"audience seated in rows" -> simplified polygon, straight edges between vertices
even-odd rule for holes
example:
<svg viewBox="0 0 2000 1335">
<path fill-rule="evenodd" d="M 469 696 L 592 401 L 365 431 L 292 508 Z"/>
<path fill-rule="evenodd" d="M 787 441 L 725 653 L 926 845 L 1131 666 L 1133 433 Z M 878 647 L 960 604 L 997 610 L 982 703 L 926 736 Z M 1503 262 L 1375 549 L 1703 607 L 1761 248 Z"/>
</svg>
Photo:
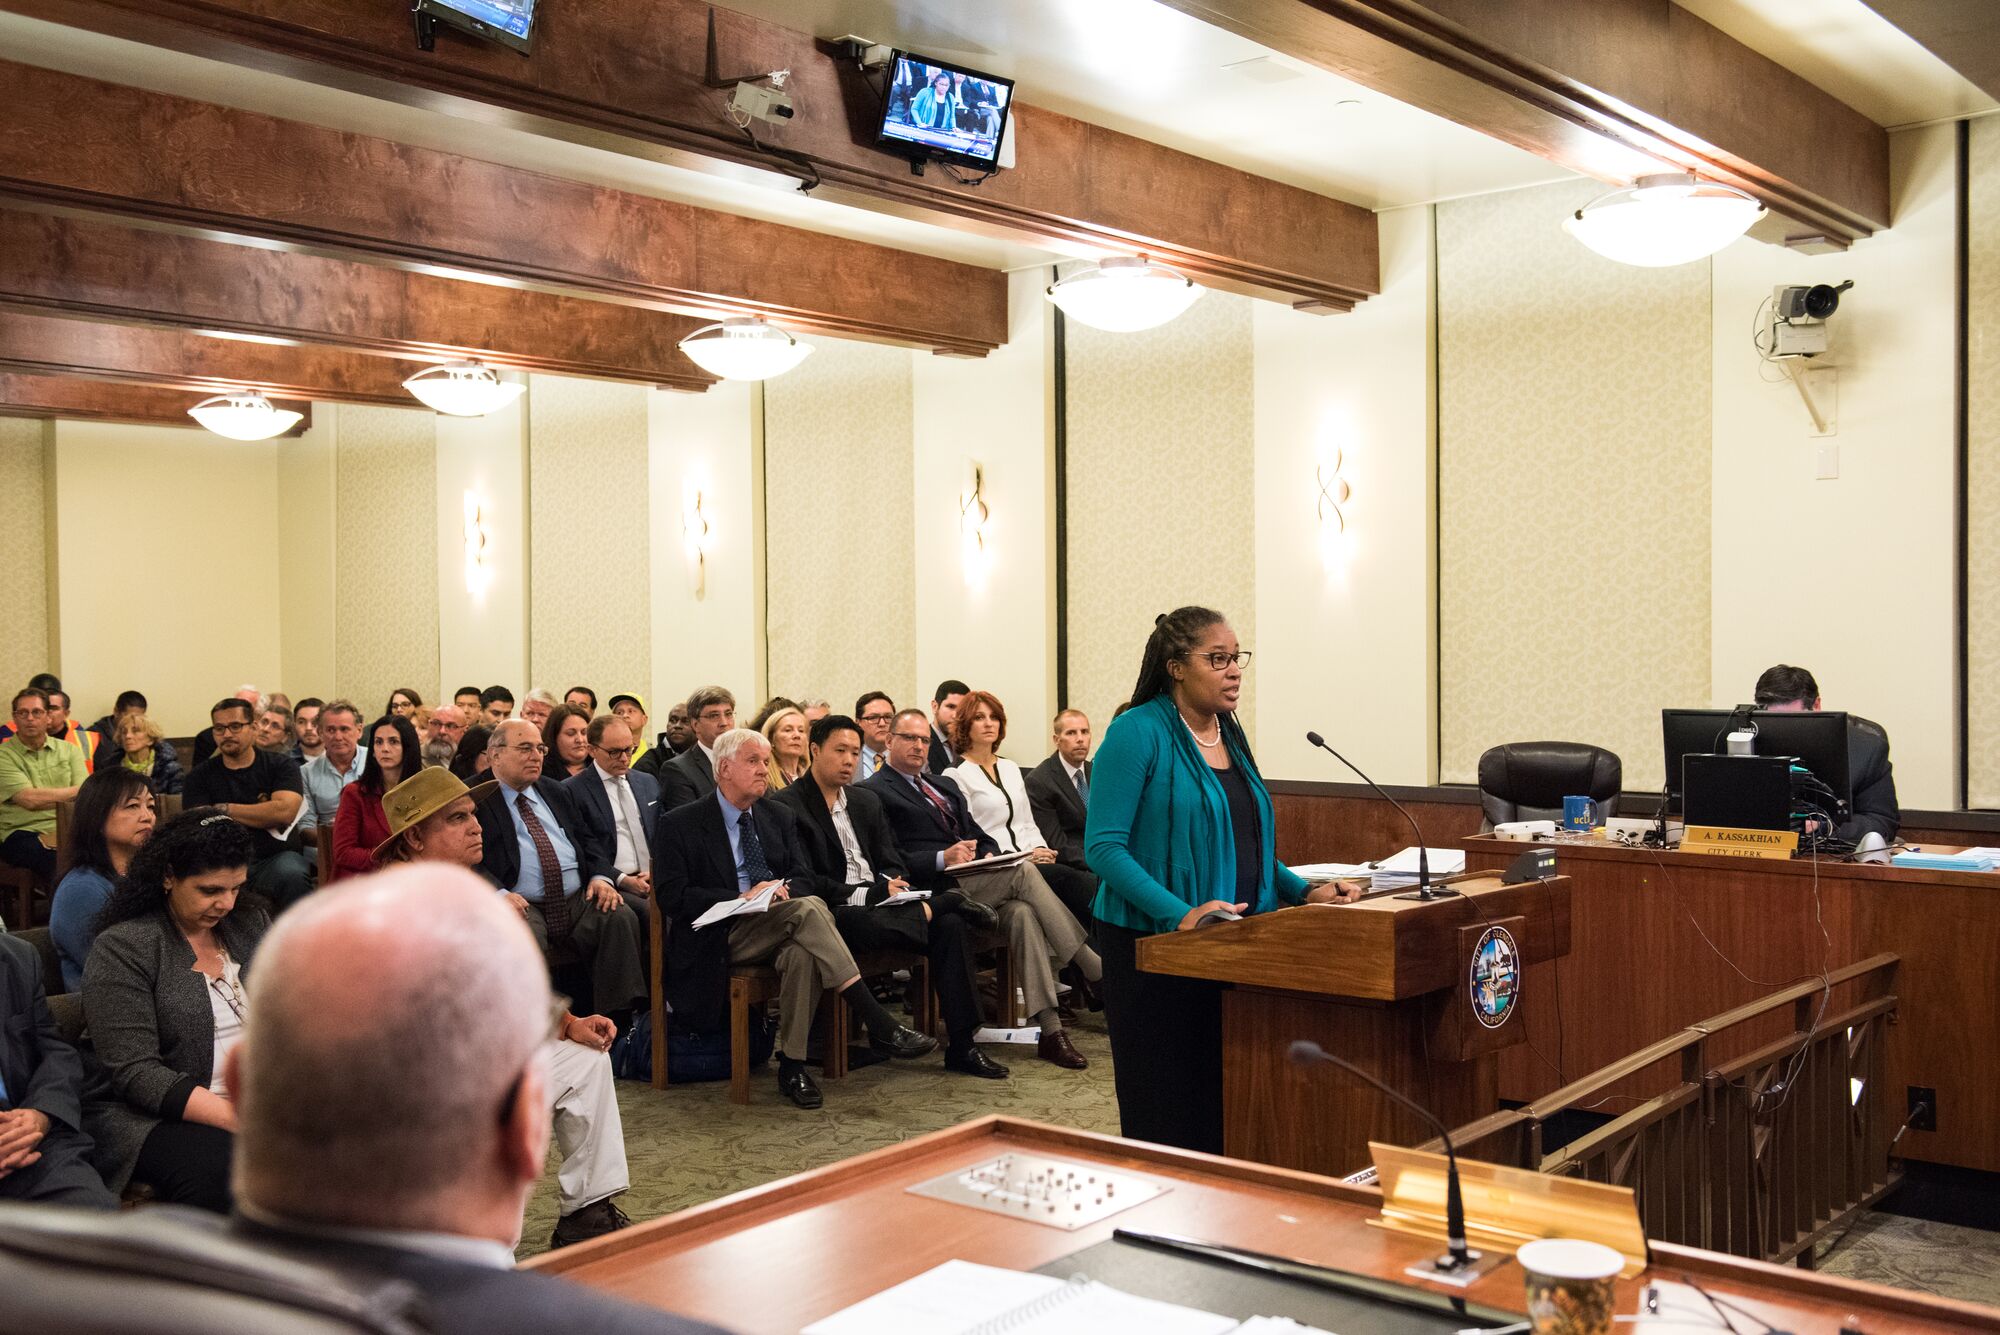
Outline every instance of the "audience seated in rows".
<svg viewBox="0 0 2000 1335">
<path fill-rule="evenodd" d="M 34 1202 L 113 1211 L 118 1203 L 91 1162 L 94 1147 L 86 1128 L 81 1104 L 85 1070 L 77 1049 L 62 1037 L 45 998 L 41 953 L 30 944 L 0 930 L 0 1201 Z"/>
<path fill-rule="evenodd" d="M 50 991 L 77 992 L 82 986 L 85 964 L 98 931 L 98 921 L 114 893 L 118 880 L 127 874 L 135 856 L 151 835 L 157 821 L 154 798 L 145 778 L 125 767 L 110 767 L 91 775 L 80 788 L 69 824 L 69 868 L 54 891 L 49 926 L 61 967 L 61 977 Z"/>
<path fill-rule="evenodd" d="M 999 854 L 999 845 L 972 819 L 961 791 L 950 778 L 925 772 L 932 738 L 927 717 L 922 710 L 903 710 L 892 718 L 888 765 L 866 783 L 879 796 L 914 883 L 919 889 L 959 889 L 975 900 L 997 910 L 1008 935 L 1027 1010 L 1041 1030 L 1038 1056 L 1067 1069 L 1083 1069 L 1088 1061 L 1077 1052 L 1062 1025 L 1052 958 L 1062 965 L 1074 964 L 1084 980 L 1095 985 L 1101 978 L 1101 967 L 1081 925 L 1050 889 L 1035 867 L 1025 863 L 967 873 L 952 870 L 966 862 Z"/>
<path fill-rule="evenodd" d="M 631 1221 L 612 1199 L 630 1186 L 623 1133 L 608 1052 L 618 1028 L 602 1015 L 576 1017 L 566 1007 L 558 1018 L 555 1035 L 542 1046 L 549 1070 L 550 1116 L 562 1165 L 558 1173 L 559 1217 L 549 1245 L 561 1247 L 628 1226 Z M 390 834 L 374 852 L 378 866 L 427 863 L 477 870 L 483 856 L 483 835 L 474 807 L 495 785 L 490 781 L 469 789 L 445 770 L 426 768 L 389 790 L 384 800 Z"/>
<path fill-rule="evenodd" d="M 56 806 L 74 797 L 88 775 L 80 748 L 50 737 L 49 695 L 33 687 L 16 692 L 11 705 L 14 733 L 0 743 L 0 860 L 33 873 L 46 887 L 55 881 L 56 855 L 54 844 Z"/>
<path fill-rule="evenodd" d="M 109 1083 L 86 1103 L 85 1119 L 103 1180 L 115 1192 L 134 1181 L 146 1184 L 159 1199 L 224 1212 L 231 1208 L 230 1163 L 236 1116 L 222 1062 L 239 1037 L 249 1007 L 242 979 L 271 920 L 244 894 L 258 834 L 215 809 L 197 807 L 164 823 L 140 849 L 103 911 L 85 963 L 82 997 L 89 1035 Z M 223 746 L 247 740 L 242 733 L 228 733 Z"/>
<path fill-rule="evenodd" d="M 859 727 L 851 717 L 829 716 L 811 725 L 811 767 L 803 780 L 788 787 L 775 798 L 797 814 L 802 843 L 817 879 L 815 891 L 828 901 L 837 929 L 851 951 L 906 950 L 926 955 L 948 1038 L 945 1064 L 948 1069 L 985 1078 L 1005 1078 L 1009 1071 L 973 1045 L 981 1020 L 974 961 L 975 933 L 997 928 L 997 913 L 953 890 L 934 893 L 928 901 L 889 905 L 886 899 L 912 891 L 904 864 L 877 795 L 855 785 L 861 746 Z"/>
<path fill-rule="evenodd" d="M 866 986 L 824 900 L 811 893 L 815 877 L 800 840 L 797 818 L 789 807 L 760 801 L 768 786 L 768 748 L 760 734 L 747 729 L 729 729 L 712 739 L 714 792 L 669 812 L 660 823 L 653 853 L 660 911 L 671 921 L 664 981 L 675 1024 L 695 1033 L 715 1033 L 724 1022 L 731 965 L 767 964 L 779 974 L 778 1084 L 783 1095 L 800 1108 L 819 1108 L 824 1097 L 805 1067 L 810 1031 L 823 991 L 838 992 L 870 1035 L 871 1045 L 893 1057 L 912 1060 L 935 1049 L 936 1042 L 891 1018 Z M 694 919 L 716 905 L 765 894 L 772 898 L 767 911 L 737 915 L 711 927 L 695 928 Z M 704 713 L 694 705 L 700 693 L 689 702 L 699 727 Z"/>
<path fill-rule="evenodd" d="M 390 830 L 383 802 L 384 795 L 407 777 L 421 771 L 421 758 L 415 729 L 407 716 L 388 714 L 370 724 L 363 734 L 363 764 L 360 776 L 341 791 L 333 831 L 330 881 L 367 873 L 375 868 L 374 850 L 389 838 Z"/>
<path fill-rule="evenodd" d="M 251 741 L 253 711 L 248 702 L 232 699 L 218 702 L 211 711 L 212 729 L 217 739 L 217 755 L 195 768 L 184 785 L 183 798 L 188 807 L 213 806 L 250 831 L 252 844 L 248 886 L 281 911 L 312 891 L 315 870 L 313 863 L 290 845 L 287 836 L 300 817 L 304 791 L 300 767 L 287 755 L 257 748 Z"/>
<path fill-rule="evenodd" d="M 601 715 L 591 721 L 585 733 L 592 762 L 567 782 L 590 836 L 604 851 L 615 874 L 617 888 L 645 928 L 650 921 L 646 900 L 652 895 L 651 848 L 661 810 L 658 780 L 631 767 L 636 742 L 628 726 L 615 715 Z"/>
<path fill-rule="evenodd" d="M 499 785 L 476 805 L 484 841 L 480 870 L 522 915 L 545 954 L 558 945 L 573 948 L 589 967 L 596 1006 L 627 1029 L 631 1011 L 649 996 L 639 949 L 640 929 L 637 916 L 616 890 L 617 874 L 596 839 L 591 837 L 571 791 L 543 773 L 546 750 L 535 727 L 525 720 L 508 720 L 495 728 L 488 745 L 491 773 Z"/>
</svg>

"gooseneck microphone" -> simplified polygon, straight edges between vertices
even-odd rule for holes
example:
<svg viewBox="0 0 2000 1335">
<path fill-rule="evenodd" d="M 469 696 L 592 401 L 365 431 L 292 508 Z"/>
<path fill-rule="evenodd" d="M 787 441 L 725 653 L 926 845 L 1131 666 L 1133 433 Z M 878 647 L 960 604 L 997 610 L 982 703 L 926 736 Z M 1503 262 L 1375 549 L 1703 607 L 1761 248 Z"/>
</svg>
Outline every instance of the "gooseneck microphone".
<svg viewBox="0 0 2000 1335">
<path fill-rule="evenodd" d="M 1396 897 L 1416 900 L 1429 901 L 1453 897 L 1447 892 L 1439 892 L 1431 890 L 1426 846 L 1423 835 L 1414 817 L 1384 789 L 1345 757 L 1333 748 L 1315 731 L 1307 731 L 1306 740 L 1315 747 L 1325 750 L 1358 776 L 1409 821 L 1415 834 L 1418 857 L 1418 891 Z"/>
<path fill-rule="evenodd" d="M 1315 1062 L 1330 1064 L 1362 1080 L 1420 1117 L 1436 1130 L 1444 1145 L 1448 1163 L 1447 1178 L 1446 1229 L 1448 1252 L 1434 1261 L 1435 1269 L 1446 1274 L 1477 1264 L 1482 1254 L 1468 1247 L 1460 1176 L 1453 1145 L 1448 1130 L 1441 1121 L 1428 1110 L 1360 1067 L 1328 1052 L 1320 1044 L 1307 1040 L 1294 1040 L 1289 1049 L 1290 1059 L 1301 1066 Z"/>
</svg>

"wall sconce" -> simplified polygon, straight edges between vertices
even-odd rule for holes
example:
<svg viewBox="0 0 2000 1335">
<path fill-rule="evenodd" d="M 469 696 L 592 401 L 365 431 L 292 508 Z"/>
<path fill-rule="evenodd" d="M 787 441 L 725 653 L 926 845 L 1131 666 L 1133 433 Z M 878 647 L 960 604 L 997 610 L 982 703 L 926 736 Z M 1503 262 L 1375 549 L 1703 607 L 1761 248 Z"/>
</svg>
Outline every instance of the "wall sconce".
<svg viewBox="0 0 2000 1335">
<path fill-rule="evenodd" d="M 683 544 L 690 586 L 696 600 L 701 599 L 705 593 L 705 559 L 711 531 L 705 512 L 705 495 L 699 486 L 691 483 L 685 488 L 682 514 Z"/>
<path fill-rule="evenodd" d="M 959 522 L 964 572 L 968 583 L 978 584 L 986 574 L 987 554 L 987 539 L 986 530 L 991 514 L 983 495 L 983 467 L 976 461 L 968 460 L 965 480 L 959 499 Z"/>
<path fill-rule="evenodd" d="M 1323 566 L 1331 574 L 1340 568 L 1344 548 L 1345 518 L 1343 507 L 1351 497 L 1351 488 L 1341 473 L 1345 455 L 1339 448 L 1332 447 L 1330 461 L 1316 465 L 1317 496 L 1315 503 L 1316 524 Z"/>
<path fill-rule="evenodd" d="M 490 565 L 488 523 L 490 518 L 484 501 L 475 491 L 467 490 L 463 495 L 463 521 L 462 530 L 466 589 L 476 597 L 483 597 L 490 586 L 492 573 Z"/>
</svg>

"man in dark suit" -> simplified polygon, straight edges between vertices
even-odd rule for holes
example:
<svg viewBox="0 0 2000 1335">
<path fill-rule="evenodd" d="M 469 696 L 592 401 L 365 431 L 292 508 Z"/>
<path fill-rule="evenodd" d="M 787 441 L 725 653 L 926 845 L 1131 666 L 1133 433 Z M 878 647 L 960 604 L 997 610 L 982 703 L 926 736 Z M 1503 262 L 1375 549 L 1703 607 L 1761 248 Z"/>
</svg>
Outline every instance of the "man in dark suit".
<svg viewBox="0 0 2000 1335">
<path fill-rule="evenodd" d="M 950 778 L 925 772 L 932 736 L 922 710 L 905 710 L 892 719 L 888 764 L 863 786 L 879 797 L 913 882 L 919 889 L 955 889 L 997 911 L 1008 936 L 1028 1013 L 1042 1029 L 1037 1056 L 1066 1069 L 1083 1069 L 1089 1063 L 1074 1047 L 1061 1023 L 1051 955 L 1061 964 L 1074 964 L 1085 979 L 1094 984 L 1102 978 L 1101 964 L 1076 918 L 1066 909 L 1033 866 L 1023 861 L 1006 867 L 962 873 L 952 870 L 975 859 L 998 855 L 998 844 L 973 820 L 961 791 Z"/>
<path fill-rule="evenodd" d="M 1056 851 L 1059 864 L 1089 871 L 1083 850 L 1089 796 L 1091 724 L 1081 710 L 1064 709 L 1054 718 L 1054 752 L 1025 776 L 1025 784 L 1033 815 L 1045 842 Z"/>
<path fill-rule="evenodd" d="M 44 1202 L 116 1210 L 118 1202 L 92 1164 L 93 1140 L 84 1132 L 81 1105 L 82 1067 L 77 1050 L 61 1038 L 45 999 L 41 955 L 30 943 L 0 931 L 0 1200 Z"/>
<path fill-rule="evenodd" d="M 644 934 L 649 915 L 647 901 L 652 893 L 651 846 L 660 811 L 658 779 L 631 768 L 637 740 L 629 726 L 615 715 L 601 715 L 591 721 L 587 734 L 592 763 L 563 783 L 574 795 L 585 824 L 615 872 L 618 891 L 640 920 L 642 931 L 642 958 L 648 958 Z"/>
<path fill-rule="evenodd" d="M 579 1285 L 513 1268 L 523 1209 L 547 1162 L 550 1095 L 542 1052 L 552 1030 L 548 984 L 533 942 L 514 915 L 466 871 L 427 863 L 350 881 L 313 896 L 285 916 L 260 946 L 256 1014 L 224 1065 L 238 1111 L 236 1236 L 262 1249 L 331 1266 L 354 1277 L 407 1280 L 423 1293 L 436 1331 L 534 1335 L 563 1330 L 692 1335 L 716 1328 L 611 1299 Z M 441 1023 L 437 1002 L 449 999 L 451 1023 Z"/>
<path fill-rule="evenodd" d="M 770 964 L 780 975 L 779 1087 L 799 1108 L 820 1108 L 823 1095 L 804 1068 L 810 1031 L 822 992 L 833 989 L 851 1006 L 877 1050 L 905 1060 L 933 1052 L 937 1041 L 895 1021 L 872 996 L 816 887 L 817 877 L 801 844 L 797 819 L 790 808 L 760 801 L 767 791 L 769 746 L 759 733 L 734 728 L 714 740 L 716 793 L 670 811 L 660 822 L 654 849 L 656 892 L 662 914 L 671 921 L 662 982 L 676 1025 L 692 1033 L 719 1031 L 726 1016 L 729 971 L 732 964 Z M 696 919 L 713 907 L 769 896 L 769 908 L 696 927 Z"/>
<path fill-rule="evenodd" d="M 1877 723 L 1850 713 L 1848 733 L 1849 773 L 1852 798 L 1851 815 L 1837 830 L 1840 837 L 1856 844 L 1872 833 L 1886 845 L 1896 843 L 1900 828 L 1900 811 L 1895 791 L 1887 732 Z M 1761 674 L 1756 684 L 1754 700 L 1758 708 L 1785 711 L 1815 711 L 1823 708 L 1817 680 L 1807 669 L 1779 664 Z"/>
<path fill-rule="evenodd" d="M 707 686 L 693 692 L 687 704 L 695 742 L 683 753 L 659 767 L 662 810 L 667 811 L 713 794 L 716 786 L 713 763 L 713 747 L 719 737 L 734 727 L 734 698 L 727 689 L 719 686 Z"/>
<path fill-rule="evenodd" d="M 570 790 L 542 773 L 546 748 L 534 726 L 524 720 L 506 720 L 495 729 L 487 744 L 492 777 L 499 785 L 476 806 L 484 845 L 478 870 L 507 894 L 547 955 L 551 945 L 568 940 L 590 967 L 595 1007 L 626 1031 L 634 1008 L 647 997 L 637 915 L 619 896 L 609 856 L 589 829 Z"/>
<path fill-rule="evenodd" d="M 926 954 L 948 1033 L 946 1068 L 985 1078 L 1004 1078 L 1008 1071 L 973 1044 L 980 1020 L 973 956 L 973 932 L 997 927 L 995 911 L 954 891 L 936 892 L 928 902 L 885 905 L 884 899 L 909 889 L 901 856 L 875 793 L 853 786 L 863 742 L 859 724 L 846 716 L 829 716 L 814 723 L 809 734 L 811 767 L 804 779 L 788 786 L 773 799 L 798 813 L 804 847 L 820 880 L 815 888 L 829 903 L 838 929 L 851 950 L 896 949 Z"/>
<path fill-rule="evenodd" d="M 950 735 L 961 705 L 970 688 L 962 681 L 947 679 L 938 686 L 933 699 L 930 722 L 932 742 L 925 765 L 930 773 L 940 775 L 959 762 L 957 753 L 950 743 Z"/>
</svg>

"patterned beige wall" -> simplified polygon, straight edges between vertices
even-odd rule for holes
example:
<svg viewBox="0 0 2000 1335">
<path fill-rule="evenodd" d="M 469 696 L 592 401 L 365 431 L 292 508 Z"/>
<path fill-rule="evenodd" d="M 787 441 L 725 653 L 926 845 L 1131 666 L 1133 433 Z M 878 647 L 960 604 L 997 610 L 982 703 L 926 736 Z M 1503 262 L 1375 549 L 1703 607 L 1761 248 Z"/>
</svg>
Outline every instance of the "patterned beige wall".
<svg viewBox="0 0 2000 1335">
<path fill-rule="evenodd" d="M 334 689 L 353 700 L 372 720 L 396 687 L 410 687 L 433 704 L 438 690 L 438 597 L 435 510 L 435 436 L 432 413 L 420 410 L 356 405 L 328 406 L 337 424 L 333 463 L 336 503 L 334 521 Z"/>
<path fill-rule="evenodd" d="M 9 596 L 5 633 L 0 635 L 0 683 L 13 683 L 9 693 L 33 675 L 56 666 L 51 662 L 45 498 L 44 451 L 50 424 L 36 419 L 0 417 L 0 562 L 15 593 Z"/>
<path fill-rule="evenodd" d="M 530 653 L 531 683 L 561 695 L 570 685 L 589 685 L 604 700 L 617 691 L 649 691 L 652 671 L 650 543 L 660 539 L 650 513 L 648 412 L 645 387 L 535 374 L 529 391 Z"/>
<path fill-rule="evenodd" d="M 1969 319 L 1969 441 L 1967 554 L 1969 782 L 1968 803 L 1972 807 L 2000 808 L 2000 120 L 1988 117 L 1971 124 Z"/>
<path fill-rule="evenodd" d="M 764 385 L 764 450 L 768 674 L 771 690 L 789 696 L 819 694 L 845 709 L 864 690 L 886 689 L 899 704 L 926 705 L 931 682 L 920 687 L 915 674 L 914 563 L 919 559 L 956 559 L 957 553 L 916 553 L 913 534 L 913 407 L 910 351 L 823 338 L 815 340 L 816 352 L 797 369 Z M 977 433 L 977 408 L 971 408 L 963 429 Z"/>
<path fill-rule="evenodd" d="M 1250 299 L 1210 291 L 1183 316 L 1155 330 L 1132 334 L 1107 333 L 1067 322 L 1068 704 L 1083 708 L 1102 728 L 1130 693 L 1155 616 L 1188 603 L 1213 606 L 1227 614 L 1244 647 L 1256 651 L 1255 598 L 1252 329 Z M 1253 660 L 1240 713 L 1254 735 L 1256 671 Z"/>
<path fill-rule="evenodd" d="M 1508 740 L 1557 739 L 1602 744 L 1621 755 L 1627 789 L 1657 788 L 1663 778 L 1658 710 L 1663 706 L 1708 704 L 1710 689 L 1711 312 L 1709 263 L 1648 270 L 1605 261 L 1561 231 L 1560 219 L 1603 189 L 1586 181 L 1490 195 L 1437 206 L 1440 580 L 1440 773 L 1445 782 L 1474 782 L 1481 751 Z"/>
</svg>

